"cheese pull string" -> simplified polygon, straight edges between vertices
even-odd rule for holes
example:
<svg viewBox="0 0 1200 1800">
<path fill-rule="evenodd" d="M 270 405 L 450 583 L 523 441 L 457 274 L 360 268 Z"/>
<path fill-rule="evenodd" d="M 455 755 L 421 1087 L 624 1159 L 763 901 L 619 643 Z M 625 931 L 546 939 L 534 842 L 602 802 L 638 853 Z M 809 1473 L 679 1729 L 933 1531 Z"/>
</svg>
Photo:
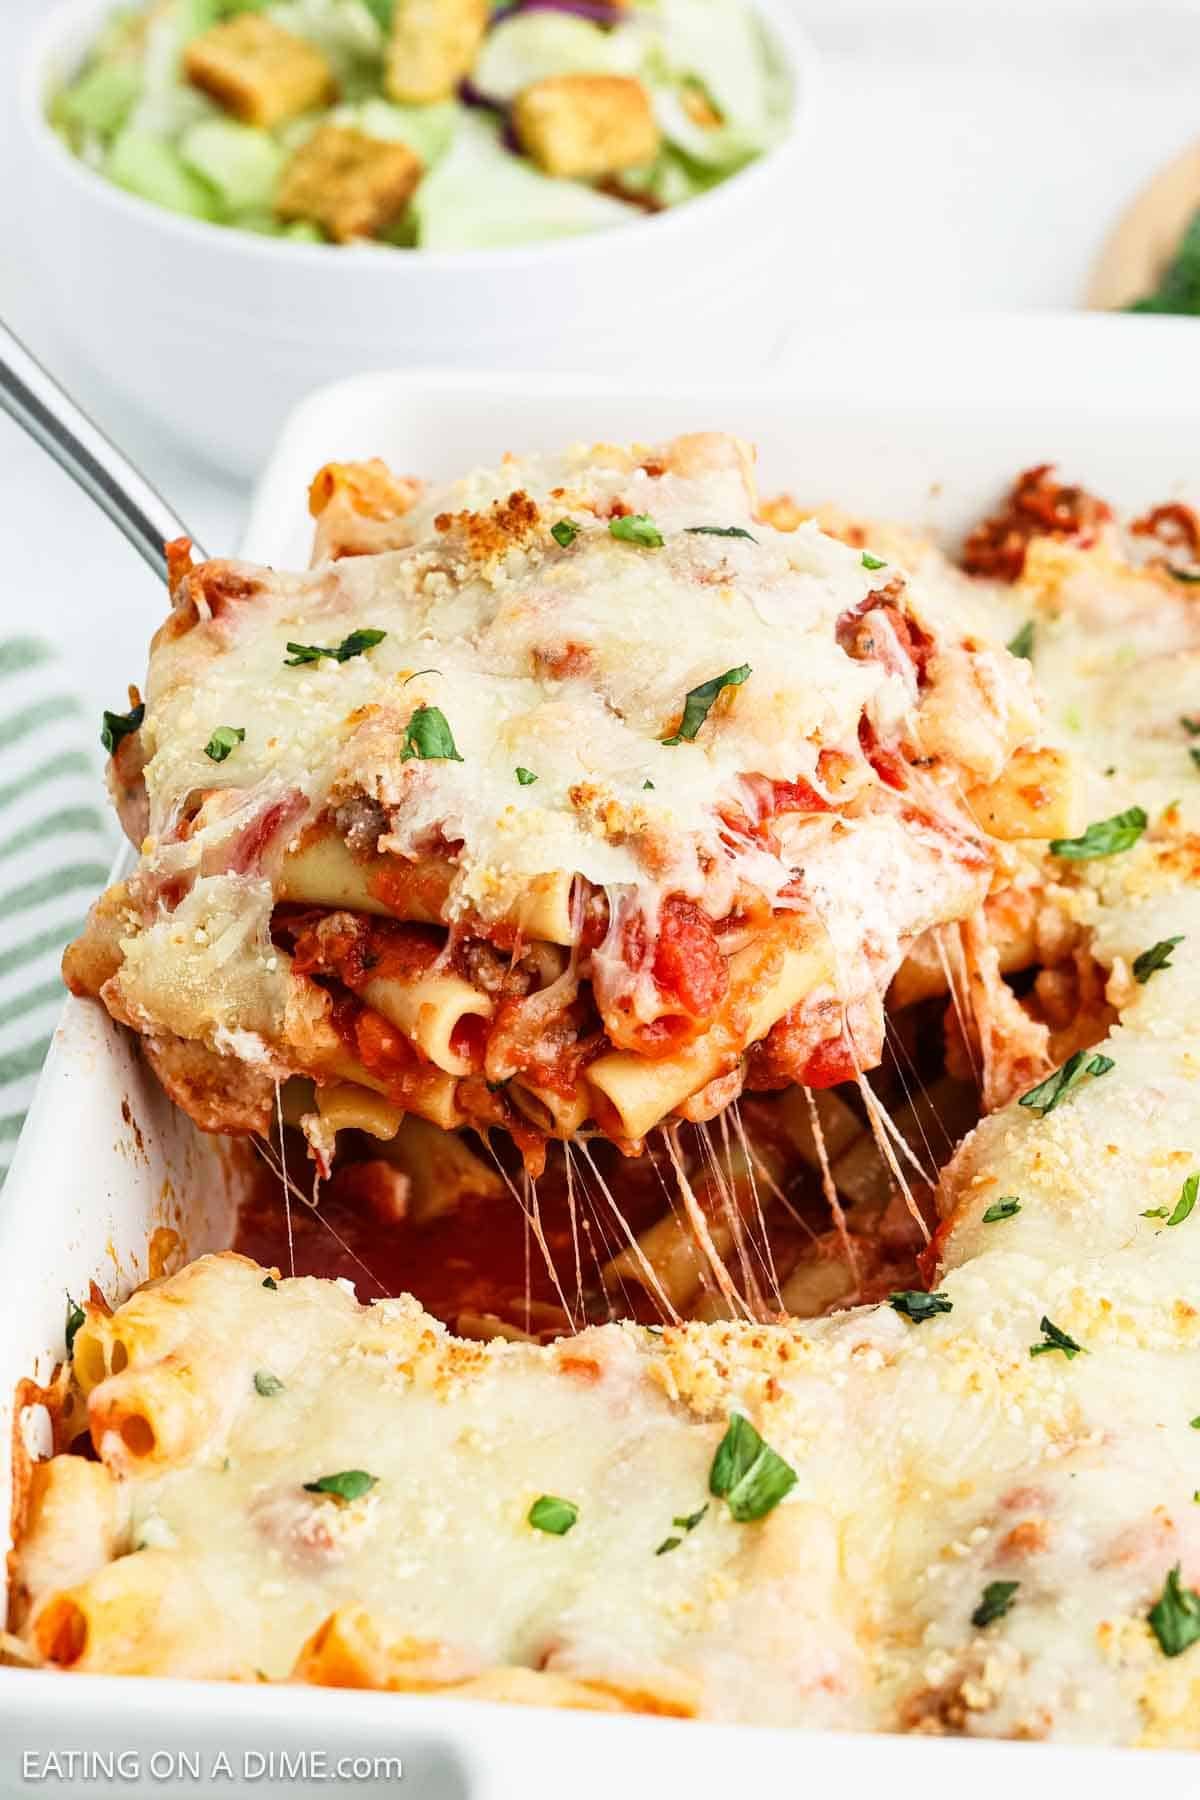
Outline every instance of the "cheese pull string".
<svg viewBox="0 0 1200 1800">
<path fill-rule="evenodd" d="M 206 556 L 188 529 L 154 487 L 73 400 L 0 319 L 0 406 L 112 521 L 160 579 L 166 579 L 164 544 L 173 539 L 190 538 L 198 559 Z"/>
</svg>

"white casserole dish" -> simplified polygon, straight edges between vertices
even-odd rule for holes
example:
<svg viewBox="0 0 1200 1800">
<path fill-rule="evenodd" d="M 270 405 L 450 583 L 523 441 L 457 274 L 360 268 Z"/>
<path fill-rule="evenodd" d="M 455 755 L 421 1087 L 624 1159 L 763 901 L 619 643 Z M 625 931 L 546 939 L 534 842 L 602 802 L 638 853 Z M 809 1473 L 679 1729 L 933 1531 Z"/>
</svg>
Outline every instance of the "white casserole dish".
<svg viewBox="0 0 1200 1800">
<path fill-rule="evenodd" d="M 399 468 L 445 475 L 510 448 L 539 448 L 583 438 L 654 438 L 701 426 L 738 430 L 760 443 L 763 486 L 930 524 L 952 535 L 986 506 L 1019 468 L 1055 457 L 1067 472 L 1131 509 L 1196 487 L 1194 407 L 1179 374 L 1194 346 L 1195 326 L 1176 320 L 1048 319 L 889 327 L 824 343 L 810 371 L 772 389 L 634 390 L 567 377 L 370 375 L 315 394 L 291 419 L 258 492 L 244 547 L 250 556 L 284 565 L 306 560 L 309 526 L 304 500 L 311 472 L 327 458 L 384 455 Z M 981 1800 L 1031 1778 L 1046 1793 L 1072 1782 L 1102 1800 L 1138 1778 L 1127 1753 L 891 1738 L 855 1738 L 564 1714 L 373 1694 L 57 1676 L 0 1669 L 0 1794 L 23 1792 L 21 1754 L 69 1748 L 137 1753 L 137 1772 L 111 1781 L 123 1793 L 238 1791 L 236 1783 L 193 1781 L 167 1760 L 171 1752 L 227 1753 L 236 1775 L 244 1751 L 404 1757 L 405 1790 L 433 1800 L 611 1800 L 615 1784 L 626 1794 L 729 1795 L 803 1768 L 805 1782 L 865 1793 L 868 1784 L 967 1786 Z M 122 1035 L 96 1007 L 70 1002 L 0 1205 L 0 1493 L 6 1493 L 11 1393 L 22 1376 L 47 1375 L 62 1346 L 65 1287 L 78 1294 L 93 1277 L 114 1300 L 146 1272 L 147 1237 L 163 1223 L 183 1232 L 190 1255 L 227 1242 L 238 1183 L 238 1159 L 174 1114 Z M 1160 1752 L 1153 1765 L 1156 1780 L 1194 1771 L 1190 1761 Z M 252 1757 L 244 1790 L 282 1794 L 291 1784 L 259 1777 Z M 396 1790 L 394 1774 L 341 1784 L 357 1794 Z M 855 370 L 858 396 L 848 401 L 837 391 L 843 368 Z M 36 1435 L 37 1418 L 17 1422 Z"/>
<path fill-rule="evenodd" d="M 71 154 L 44 119 L 46 99 L 79 65 L 116 0 L 66 0 L 45 19 L 28 52 L 21 93 L 29 219 L 53 219 L 53 229 L 28 232 L 41 260 L 46 299 L 69 350 L 89 374 L 227 471 L 256 473 L 286 413 L 313 386 L 365 369 L 410 367 L 563 368 L 578 364 L 651 378 L 710 367 L 714 343 L 742 374 L 764 369 L 793 315 L 789 285 L 779 277 L 789 235 L 798 225 L 805 142 L 811 117 L 812 52 L 790 0 L 754 0 L 780 52 L 795 96 L 791 130 L 779 145 L 756 163 L 689 205 L 600 234 L 506 250 L 408 253 L 368 246 L 340 250 L 269 239 L 186 219 L 130 196 L 92 172 Z"/>
</svg>

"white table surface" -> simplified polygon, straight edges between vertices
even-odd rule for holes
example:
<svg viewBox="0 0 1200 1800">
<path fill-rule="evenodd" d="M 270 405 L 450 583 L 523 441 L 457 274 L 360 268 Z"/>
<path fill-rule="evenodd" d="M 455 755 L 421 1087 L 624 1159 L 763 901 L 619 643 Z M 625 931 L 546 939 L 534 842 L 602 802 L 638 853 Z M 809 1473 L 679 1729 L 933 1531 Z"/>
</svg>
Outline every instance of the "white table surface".
<svg viewBox="0 0 1200 1800">
<path fill-rule="evenodd" d="M 1023 8 L 1000 0 L 950 0 L 920 5 L 795 0 L 824 58 L 811 184 L 797 192 L 794 217 L 779 222 L 795 239 L 795 328 L 784 356 L 800 358 L 833 328 L 868 329 L 872 317 L 1072 307 L 1111 219 L 1148 176 L 1200 129 L 1195 77 L 1200 61 L 1200 6 L 1185 0 L 1148 0 L 1104 9 L 1092 0 L 1047 0 Z M 88 708 L 123 705 L 124 686 L 143 672 L 146 638 L 163 605 L 156 583 L 108 525 L 7 421 L 0 420 L 0 629 L 36 628 L 57 640 Z M 58 352 L 44 323 L 30 252 L 34 232 L 54 227 L 26 216 L 11 88 L 22 45 L 47 0 L 3 0 L 0 108 L 0 312 L 52 368 Z M 248 498 L 137 420 L 114 416 L 96 394 L 79 395 L 113 429 L 211 551 L 235 548 Z M 754 370 L 754 335 L 748 332 L 743 370 Z"/>
</svg>

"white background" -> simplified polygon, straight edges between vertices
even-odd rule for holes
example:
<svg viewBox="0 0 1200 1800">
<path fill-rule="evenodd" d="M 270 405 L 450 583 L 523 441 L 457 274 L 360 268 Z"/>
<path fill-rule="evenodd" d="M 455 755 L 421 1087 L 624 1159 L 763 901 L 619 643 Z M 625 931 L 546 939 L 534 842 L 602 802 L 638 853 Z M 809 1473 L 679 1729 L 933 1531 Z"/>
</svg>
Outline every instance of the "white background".
<svg viewBox="0 0 1200 1800">
<path fill-rule="evenodd" d="M 1021 308 L 1068 308 L 1078 303 L 1093 259 L 1114 216 L 1152 172 L 1200 130 L 1200 2 L 1156 0 L 1111 7 L 1058 0 L 1023 6 L 992 0 L 871 6 L 795 0 L 825 61 L 809 172 L 779 228 L 793 242 L 794 328 L 787 355 L 801 359 L 816 335 L 873 318 Z M 146 637 L 163 604 L 153 580 L 113 531 L 5 420 L 0 422 L 0 630 L 34 623 L 59 641 L 77 687 L 92 710 L 120 704 L 127 679 L 141 679 Z M 25 216 L 23 163 L 11 96 L 23 43 L 47 0 L 0 0 L 0 313 L 53 368 L 57 349 L 43 322 L 38 270 L 38 237 L 55 223 Z M 119 435 L 212 552 L 235 548 L 249 495 L 189 461 L 185 445 L 165 442 L 139 421 L 120 420 Z M 743 343 L 721 346 L 719 374 L 753 372 L 756 348 L 751 328 Z M 105 402 L 84 391 L 79 395 L 105 424 Z M 854 383 L 854 357 L 846 353 L 846 383 Z"/>
</svg>

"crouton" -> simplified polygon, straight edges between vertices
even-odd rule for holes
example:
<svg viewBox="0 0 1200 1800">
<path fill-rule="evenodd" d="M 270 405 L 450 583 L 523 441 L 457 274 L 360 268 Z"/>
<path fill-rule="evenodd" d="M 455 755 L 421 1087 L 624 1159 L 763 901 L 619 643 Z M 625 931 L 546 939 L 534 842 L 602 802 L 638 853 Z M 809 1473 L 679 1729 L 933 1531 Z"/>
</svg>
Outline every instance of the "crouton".
<svg viewBox="0 0 1200 1800">
<path fill-rule="evenodd" d="M 377 140 L 354 128 L 326 124 L 320 127 L 293 156 L 283 171 L 276 200 L 276 212 L 282 220 L 306 219 L 319 224 L 337 243 L 376 235 L 400 217 L 423 173 L 421 159 L 403 142 Z"/>
<path fill-rule="evenodd" d="M 193 40 L 184 53 L 184 71 L 189 81 L 246 124 L 270 129 L 287 119 L 334 100 L 336 89 L 333 72 L 324 55 L 314 45 L 290 33 L 259 13 L 244 13 L 214 26 Z"/>
<path fill-rule="evenodd" d="M 390 98 L 402 103 L 426 103 L 450 98 L 471 68 L 489 20 L 489 0 L 396 0 L 385 81 Z"/>
<path fill-rule="evenodd" d="M 651 161 L 657 153 L 660 137 L 648 94 L 639 81 L 631 77 L 576 74 L 550 77 L 535 82 L 519 93 L 513 108 L 512 123 L 521 148 L 549 175 L 595 181 Z"/>
</svg>

